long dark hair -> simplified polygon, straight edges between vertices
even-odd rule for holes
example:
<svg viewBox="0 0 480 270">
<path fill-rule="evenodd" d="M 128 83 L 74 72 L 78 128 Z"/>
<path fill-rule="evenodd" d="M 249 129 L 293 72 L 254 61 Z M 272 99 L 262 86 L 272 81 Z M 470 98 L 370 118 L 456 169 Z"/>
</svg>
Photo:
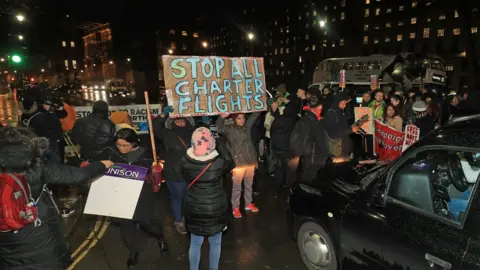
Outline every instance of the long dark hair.
<svg viewBox="0 0 480 270">
<path fill-rule="evenodd" d="M 119 130 L 118 130 L 115 137 L 115 141 L 119 140 L 117 139 L 122 139 L 132 144 L 133 147 L 137 147 L 140 145 L 140 141 L 139 137 L 135 131 L 133 129 L 129 128 L 123 128 Z"/>
</svg>

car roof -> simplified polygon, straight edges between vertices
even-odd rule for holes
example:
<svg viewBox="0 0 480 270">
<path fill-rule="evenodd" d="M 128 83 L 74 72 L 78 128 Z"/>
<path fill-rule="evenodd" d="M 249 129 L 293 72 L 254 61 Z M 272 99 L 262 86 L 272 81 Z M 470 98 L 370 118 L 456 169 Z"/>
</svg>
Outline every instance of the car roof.
<svg viewBox="0 0 480 270">
<path fill-rule="evenodd" d="M 432 132 L 419 142 L 420 145 L 449 145 L 461 147 L 480 148 L 480 115 L 475 115 L 477 116 L 462 117 L 462 119 L 455 119 L 444 126 Z"/>
</svg>

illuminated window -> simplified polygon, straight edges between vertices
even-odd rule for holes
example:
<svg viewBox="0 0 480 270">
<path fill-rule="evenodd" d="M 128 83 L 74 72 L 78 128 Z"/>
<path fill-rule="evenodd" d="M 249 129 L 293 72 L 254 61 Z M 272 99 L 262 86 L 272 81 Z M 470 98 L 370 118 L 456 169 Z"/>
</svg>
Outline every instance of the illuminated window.
<svg viewBox="0 0 480 270">
<path fill-rule="evenodd" d="M 275 50 L 274 54 L 277 55 L 278 53 L 278 49 L 276 47 Z"/>
<path fill-rule="evenodd" d="M 299 63 L 302 63 L 302 56 L 299 56 L 299 61 L 298 59 Z"/>
<path fill-rule="evenodd" d="M 454 69 L 453 65 L 448 65 L 445 67 L 446 71 L 453 71 Z"/>
<path fill-rule="evenodd" d="M 404 25 L 403 21 L 398 21 L 397 24 L 399 26 L 403 26 Z"/>
<path fill-rule="evenodd" d="M 397 37 L 397 41 L 402 41 L 403 39 L 403 35 L 402 34 L 398 34 Z"/>
<path fill-rule="evenodd" d="M 399 11 L 403 11 L 404 10 L 404 6 L 402 5 L 400 6 L 399 7 Z"/>
<path fill-rule="evenodd" d="M 363 38 L 364 44 L 368 44 L 368 36 L 364 36 L 364 40 Z"/>
<path fill-rule="evenodd" d="M 455 35 L 457 36 L 460 35 L 461 31 L 460 32 L 460 28 L 457 28 L 453 29 L 454 36 Z"/>
<path fill-rule="evenodd" d="M 392 12 L 392 9 L 390 8 L 388 8 L 386 12 L 388 14 Z"/>
<path fill-rule="evenodd" d="M 69 61 L 68 60 L 64 60 L 65 67 L 68 68 L 69 64 L 68 65 Z"/>
<path fill-rule="evenodd" d="M 379 41 L 376 37 L 374 40 L 374 44 L 378 44 L 379 42 Z"/>
<path fill-rule="evenodd" d="M 342 0 L 340 5 L 341 7 L 345 7 L 346 5 L 346 1 L 344 0 Z"/>
<path fill-rule="evenodd" d="M 182 50 L 186 51 L 187 49 L 187 45 L 186 44 L 182 44 Z"/>
<path fill-rule="evenodd" d="M 429 38 L 430 28 L 424 28 L 423 31 L 423 38 Z"/>
<path fill-rule="evenodd" d="M 316 10 L 313 11 L 313 16 L 316 16 L 317 14 Z"/>
<path fill-rule="evenodd" d="M 375 25 L 374 28 L 375 30 L 379 30 L 381 28 L 377 25 Z"/>
<path fill-rule="evenodd" d="M 283 48 L 280 48 L 280 54 L 283 54 Z"/>
<path fill-rule="evenodd" d="M 310 17 L 309 16 L 309 12 L 306 12 L 306 18 Z"/>
<path fill-rule="evenodd" d="M 365 4 L 370 4 L 370 0 L 365 0 Z"/>
<path fill-rule="evenodd" d="M 409 34 L 410 39 L 415 39 L 416 37 L 416 33 L 413 32 Z"/>
<path fill-rule="evenodd" d="M 387 43 L 391 41 L 390 37 L 386 36 L 388 37 L 385 37 L 385 42 Z"/>
<path fill-rule="evenodd" d="M 199 36 L 198 32 L 194 32 L 193 35 L 194 38 L 198 38 Z"/>
<path fill-rule="evenodd" d="M 62 41 L 62 47 L 66 47 L 66 41 Z"/>
<path fill-rule="evenodd" d="M 366 23 L 364 26 L 364 31 L 368 31 L 369 27 L 368 23 L 367 25 Z"/>
<path fill-rule="evenodd" d="M 426 22 L 430 22 L 431 20 L 430 16 L 429 18 L 428 16 L 426 19 Z"/>
<path fill-rule="evenodd" d="M 332 45 L 332 47 L 336 47 L 336 44 L 333 40 Z"/>
<path fill-rule="evenodd" d="M 175 35 L 175 30 L 174 29 L 170 29 L 169 32 L 169 34 L 174 35 Z"/>
<path fill-rule="evenodd" d="M 188 35 L 187 31 L 182 31 L 182 36 L 188 36 Z"/>
<path fill-rule="evenodd" d="M 171 47 L 170 45 L 171 49 L 176 49 L 176 43 L 175 42 L 171 42 Z"/>
<path fill-rule="evenodd" d="M 286 54 L 289 54 L 289 48 L 286 48 Z"/>
<path fill-rule="evenodd" d="M 369 17 L 369 9 L 365 9 L 365 17 Z"/>
<path fill-rule="evenodd" d="M 411 19 L 411 24 L 416 24 L 417 20 L 417 19 L 418 18 L 414 17 L 412 18 Z"/>
<path fill-rule="evenodd" d="M 445 20 L 446 18 L 446 16 L 444 15 L 440 15 L 439 18 L 439 20 Z"/>
<path fill-rule="evenodd" d="M 312 51 L 315 51 L 316 49 L 316 45 L 312 45 Z"/>
<path fill-rule="evenodd" d="M 72 60 L 72 65 L 73 69 L 76 69 L 77 68 L 77 64 L 76 60 Z"/>
<path fill-rule="evenodd" d="M 454 17 L 457 18 L 459 17 L 458 11 L 456 10 L 455 9 Z"/>
<path fill-rule="evenodd" d="M 332 17 L 332 22 L 335 22 L 336 20 L 335 16 L 333 19 Z"/>
<path fill-rule="evenodd" d="M 386 23 L 386 28 L 390 28 L 391 27 L 391 23 L 389 22 Z"/>
<path fill-rule="evenodd" d="M 412 1 L 412 6 L 411 4 L 412 8 L 415 8 L 417 6 L 417 2 L 416 1 Z"/>
<path fill-rule="evenodd" d="M 443 29 L 438 29 L 437 34 L 438 37 L 443 37 L 445 33 L 445 30 Z"/>
<path fill-rule="evenodd" d="M 345 20 L 345 12 L 341 12 L 341 20 Z"/>
<path fill-rule="evenodd" d="M 305 40 L 309 40 L 309 35 L 307 33 L 305 36 Z"/>
<path fill-rule="evenodd" d="M 381 9 L 380 8 L 376 8 L 375 14 L 376 16 L 380 15 Z"/>
<path fill-rule="evenodd" d="M 73 49 L 75 46 L 75 42 L 73 41 L 72 42 L 71 40 L 70 45 Z"/>
<path fill-rule="evenodd" d="M 472 35 L 473 34 L 478 32 L 478 28 L 476 27 L 472 27 L 471 30 Z"/>
<path fill-rule="evenodd" d="M 340 39 L 340 46 L 344 46 L 344 39 Z"/>
</svg>

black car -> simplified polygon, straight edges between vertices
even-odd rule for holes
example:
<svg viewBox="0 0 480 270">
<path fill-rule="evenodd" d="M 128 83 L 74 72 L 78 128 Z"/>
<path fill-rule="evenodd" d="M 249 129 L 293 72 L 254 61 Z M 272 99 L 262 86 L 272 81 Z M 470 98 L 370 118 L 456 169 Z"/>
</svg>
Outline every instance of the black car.
<svg viewBox="0 0 480 270">
<path fill-rule="evenodd" d="M 310 183 L 297 183 L 291 191 L 289 203 L 289 221 L 302 258 L 308 269 L 323 269 L 327 270 L 342 269 L 409 269 L 413 270 L 434 269 L 468 270 L 473 269 L 480 269 L 480 191 L 476 191 L 480 170 L 480 117 L 476 115 L 447 125 L 431 133 L 408 149 L 400 157 L 390 164 L 371 167 L 360 166 L 350 163 L 330 163 L 320 172 L 317 181 Z"/>
</svg>

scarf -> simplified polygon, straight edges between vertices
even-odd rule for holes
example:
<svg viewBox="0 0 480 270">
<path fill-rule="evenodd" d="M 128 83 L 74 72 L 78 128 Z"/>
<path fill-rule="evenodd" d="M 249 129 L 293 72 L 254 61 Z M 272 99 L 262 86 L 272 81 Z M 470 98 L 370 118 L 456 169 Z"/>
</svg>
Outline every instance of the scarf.
<svg viewBox="0 0 480 270">
<path fill-rule="evenodd" d="M 308 105 L 306 106 L 304 106 L 303 109 L 305 111 L 311 111 L 317 118 L 317 120 L 321 120 L 321 114 L 323 107 L 321 105 L 314 108 L 312 108 Z"/>
</svg>

